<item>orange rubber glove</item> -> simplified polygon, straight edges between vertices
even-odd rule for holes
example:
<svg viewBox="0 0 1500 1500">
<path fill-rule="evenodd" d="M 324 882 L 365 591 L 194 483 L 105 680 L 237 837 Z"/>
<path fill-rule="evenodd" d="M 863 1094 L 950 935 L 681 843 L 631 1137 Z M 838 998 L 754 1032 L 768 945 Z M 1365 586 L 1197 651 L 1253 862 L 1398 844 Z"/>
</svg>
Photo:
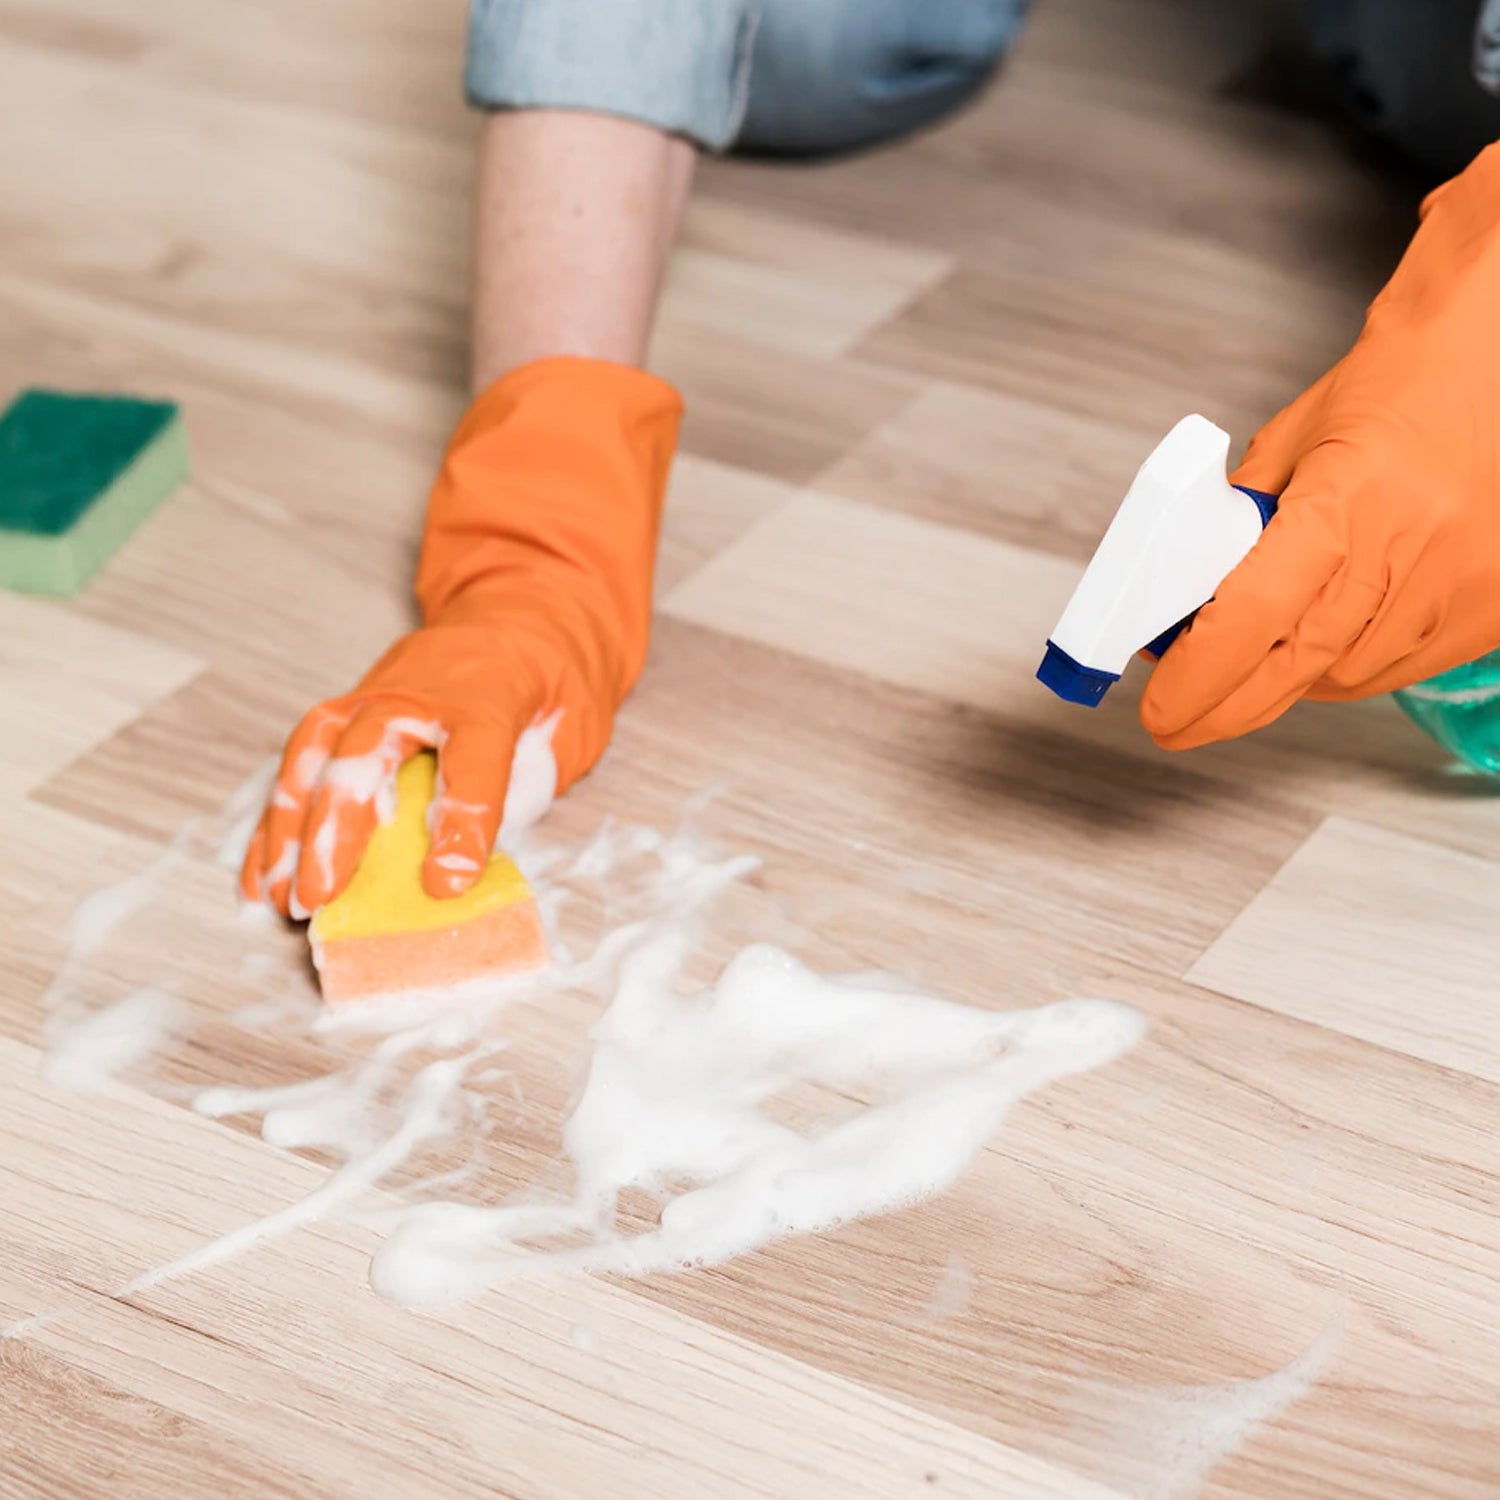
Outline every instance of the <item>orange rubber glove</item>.
<svg viewBox="0 0 1500 1500">
<path fill-rule="evenodd" d="M 1155 668 L 1141 701 L 1141 720 L 1160 745 L 1175 750 L 1240 735 L 1271 722 L 1302 697 L 1337 701 L 1374 695 L 1416 682 L 1500 647 L 1500 146 L 1493 146 L 1423 203 L 1419 229 L 1390 282 L 1371 305 L 1361 335 L 1346 357 L 1256 435 L 1233 481 L 1280 495 L 1280 507 L 1260 540 Z"/>
<path fill-rule="evenodd" d="M 551 743 L 559 792 L 584 775 L 604 752 L 617 708 L 642 670 L 647 645 L 658 521 L 682 406 L 673 388 L 638 369 L 599 361 L 559 356 L 510 372 L 477 398 L 455 433 L 431 495 L 416 585 L 423 625 L 394 644 L 351 693 L 315 706 L 287 742 L 278 779 L 243 866 L 242 890 L 286 913 L 305 916 L 344 888 L 379 817 L 381 798 L 397 765 L 425 746 L 437 746 L 440 778 L 422 882 L 431 896 L 457 895 L 474 882 L 491 852 L 502 818 L 516 745 L 524 730 L 556 717 Z"/>
</svg>

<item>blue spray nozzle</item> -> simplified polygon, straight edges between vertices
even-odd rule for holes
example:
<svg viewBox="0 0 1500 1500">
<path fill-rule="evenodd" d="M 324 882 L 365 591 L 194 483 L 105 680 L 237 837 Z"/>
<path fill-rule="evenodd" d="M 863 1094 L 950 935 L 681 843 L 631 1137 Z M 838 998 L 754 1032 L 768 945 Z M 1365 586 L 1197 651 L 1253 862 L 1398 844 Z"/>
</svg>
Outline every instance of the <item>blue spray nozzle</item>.
<svg viewBox="0 0 1500 1500">
<path fill-rule="evenodd" d="M 1263 528 L 1268 524 L 1276 512 L 1279 496 L 1243 485 L 1235 484 L 1234 488 L 1252 500 L 1256 505 L 1260 513 Z"/>
<path fill-rule="evenodd" d="M 1119 675 L 1081 664 L 1049 639 L 1044 657 L 1036 675 L 1040 682 L 1065 701 L 1091 707 L 1098 706 L 1111 684 L 1119 680 Z"/>
</svg>

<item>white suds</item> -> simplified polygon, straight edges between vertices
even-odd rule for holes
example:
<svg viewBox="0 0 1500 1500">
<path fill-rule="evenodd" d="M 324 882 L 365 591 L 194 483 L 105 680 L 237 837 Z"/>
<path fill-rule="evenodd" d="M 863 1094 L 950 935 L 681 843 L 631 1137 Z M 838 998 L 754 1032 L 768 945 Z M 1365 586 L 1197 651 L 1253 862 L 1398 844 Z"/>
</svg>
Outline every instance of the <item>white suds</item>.
<svg viewBox="0 0 1500 1500">
<path fill-rule="evenodd" d="M 260 982 L 273 978 L 278 972 L 279 966 L 275 958 L 269 954 L 252 951 L 242 955 L 237 973 L 242 980 L 253 983 Z M 256 908 L 263 912 L 265 908 Z"/>
<path fill-rule="evenodd" d="M 418 1146 L 448 1133 L 456 1121 L 456 1095 L 468 1060 L 448 1059 L 430 1064 L 417 1074 L 404 1101 L 403 1120 L 399 1128 L 372 1148 L 353 1157 L 314 1192 L 280 1210 L 204 1244 L 176 1260 L 153 1268 L 117 1289 L 115 1295 L 123 1297 L 221 1263 L 293 1229 L 309 1224 L 349 1205 L 409 1158 Z"/>
<path fill-rule="evenodd" d="M 975 1280 L 973 1270 L 961 1256 L 950 1253 L 924 1309 L 925 1320 L 935 1323 L 959 1317 L 967 1311 L 972 1295 Z"/>
<path fill-rule="evenodd" d="M 323 1148 L 349 1157 L 372 1147 L 374 1143 L 370 1113 L 380 1076 L 368 1078 L 368 1087 L 357 1087 L 338 1075 L 324 1075 L 297 1084 L 261 1089 L 216 1087 L 200 1091 L 193 1099 L 193 1109 L 211 1119 L 240 1114 L 261 1115 L 261 1137 L 269 1143 L 288 1148 Z"/>
<path fill-rule="evenodd" d="M 290 769 L 290 779 L 298 791 L 309 792 L 316 785 L 330 757 L 330 752 L 326 749 L 310 747 L 299 752 Z"/>
<path fill-rule="evenodd" d="M 178 1000 L 167 991 L 150 985 L 132 990 L 118 1000 L 71 1023 L 58 1026 L 44 1066 L 47 1080 L 61 1087 L 83 1091 L 92 1090 L 150 1056 L 162 1050 L 184 1010 Z"/>
<path fill-rule="evenodd" d="M 230 797 L 221 814 L 226 828 L 217 846 L 216 859 L 222 868 L 239 871 L 262 813 L 267 796 L 271 793 L 278 765 L 274 756 L 263 761 L 261 765 Z M 274 794 L 278 797 L 284 795 L 278 791 Z"/>
<path fill-rule="evenodd" d="M 384 782 L 394 774 L 398 761 L 394 748 L 383 745 L 380 749 L 357 756 L 334 757 L 325 764 L 319 787 L 340 794 L 340 799 L 352 802 L 369 802 L 374 800 Z"/>
<path fill-rule="evenodd" d="M 128 1293 L 214 1265 L 328 1214 L 359 1215 L 391 1231 L 371 1264 L 371 1281 L 383 1294 L 412 1304 L 474 1294 L 511 1277 L 594 1271 L 639 1274 L 722 1262 L 788 1236 L 816 1233 L 925 1199 L 951 1186 L 1000 1127 L 1010 1107 L 1035 1088 L 1115 1059 L 1143 1034 L 1138 1012 L 1105 1000 L 1072 1000 L 1030 1010 L 990 1011 L 918 992 L 886 976 L 822 977 L 781 949 L 752 945 L 730 960 L 711 989 L 685 994 L 678 983 L 709 902 L 759 867 L 755 857 L 724 855 L 690 829 L 674 835 L 608 824 L 581 850 L 528 845 L 522 858 L 549 921 L 570 901 L 615 913 L 595 922 L 585 957 L 573 961 L 556 941 L 552 969 L 454 992 L 336 1011 L 310 1005 L 306 976 L 285 962 L 242 960 L 231 972 L 295 987 L 236 1011 L 229 1022 L 287 1039 L 325 1058 L 323 1075 L 265 1087 L 218 1086 L 199 1091 L 193 1107 L 210 1118 L 257 1114 L 267 1143 L 334 1153 L 343 1163 L 306 1197 L 133 1279 Z M 474 1188 L 486 1138 L 527 1104 L 518 1087 L 531 1023 L 515 1008 L 541 1004 L 553 1019 L 548 1048 L 557 1049 L 556 1017 L 572 1015 L 581 1087 L 561 1126 L 565 1158 L 497 1202 L 453 1195 Z M 146 999 L 57 1026 L 54 1067 L 66 1078 L 79 1057 L 131 1060 L 147 1050 L 163 1019 Z M 54 987 L 61 997 L 88 957 L 152 901 L 160 874 L 157 866 L 83 903 L 69 932 L 75 945 Z M 532 814 L 550 799 L 552 721 L 535 727 L 512 781 Z M 376 756 L 323 769 L 369 796 L 377 791 Z M 660 1212 L 624 1224 L 616 1212 L 627 1191 L 635 1212 L 646 1194 Z M 407 1197 L 361 1202 L 400 1169 Z M 290 939 L 287 931 L 234 925 L 240 942 Z M 950 1265 L 947 1301 L 957 1312 L 968 1291 Z M 577 1020 L 601 998 L 608 1003 L 585 1036 Z M 560 1165 L 572 1173 L 568 1191 L 548 1190 Z"/>
<path fill-rule="evenodd" d="M 557 787 L 557 767 L 551 744 L 563 711 L 559 710 L 548 718 L 524 730 L 516 745 L 498 841 L 505 848 L 518 836 L 541 820 L 555 799 Z"/>
<path fill-rule="evenodd" d="M 325 890 L 331 888 L 334 882 L 334 859 L 339 830 L 337 817 L 330 815 L 319 826 L 312 840 L 312 854 L 317 863 L 319 878 Z"/>
<path fill-rule="evenodd" d="M 287 839 L 276 861 L 266 870 L 262 880 L 262 888 L 268 891 L 282 881 L 293 879 L 300 859 L 301 848 L 300 841 L 296 839 Z"/>
<path fill-rule="evenodd" d="M 125 921 L 148 905 L 156 895 L 161 872 L 162 859 L 157 859 L 138 873 L 101 887 L 82 899 L 75 908 L 68 923 L 67 936 L 68 949 L 67 962 L 77 963 L 87 959 L 102 946 Z"/>
<path fill-rule="evenodd" d="M 396 804 L 396 775 L 405 758 L 417 747 L 441 747 L 446 734 L 438 723 L 409 717 L 395 717 L 385 725 L 381 742 L 375 749 L 359 755 L 336 755 L 323 762 L 317 776 L 317 787 L 336 793 L 335 803 L 360 804 L 373 803 L 380 823 L 387 823 L 393 818 Z M 315 853 L 322 859 L 315 837 Z"/>
<path fill-rule="evenodd" d="M 813 1233 L 925 1199 L 954 1183 L 999 1126 L 1012 1103 L 1046 1082 L 1104 1063 L 1131 1047 L 1144 1031 L 1139 1013 L 1111 1002 L 1079 1000 L 1028 1011 L 997 1013 L 817 976 L 788 954 L 764 946 L 747 949 L 729 964 L 712 992 L 686 998 L 675 987 L 687 947 L 680 933 L 645 940 L 624 962 L 613 1001 L 595 1031 L 587 1083 L 563 1130 L 576 1178 L 574 1197 L 552 1209 L 423 1204 L 408 1211 L 371 1266 L 375 1290 L 402 1302 L 427 1302 L 472 1294 L 509 1276 L 572 1269 L 638 1274 L 719 1263 L 789 1235 Z M 774 1120 L 765 1106 L 798 1084 L 874 1088 L 878 1099 L 843 1117 L 797 1129 Z M 656 1193 L 662 1202 L 659 1226 L 626 1238 L 614 1218 L 619 1195 L 632 1186 Z M 527 1245 L 586 1228 L 591 1242 L 548 1251 Z"/>
<path fill-rule="evenodd" d="M 171 976 L 131 987 L 104 1004 L 86 997 L 84 981 L 102 951 L 158 900 L 163 885 L 194 824 L 189 819 L 166 846 L 140 870 L 96 889 L 77 903 L 66 925 L 66 951 L 42 998 L 44 1035 L 49 1049 L 44 1069 L 50 1080 L 62 1087 L 90 1090 L 161 1049 L 183 1013 L 170 994 Z"/>
<path fill-rule="evenodd" d="M 1344 1336 L 1346 1313 L 1341 1307 L 1307 1349 L 1283 1367 L 1263 1376 L 1217 1384 L 1165 1387 L 1111 1387 L 1081 1382 L 1074 1395 L 1085 1414 L 1078 1417 L 1076 1430 L 1097 1458 L 1097 1477 L 1126 1489 L 1140 1500 L 1191 1500 L 1220 1463 L 1244 1446 L 1256 1432 L 1310 1392 L 1334 1358 Z"/>
</svg>

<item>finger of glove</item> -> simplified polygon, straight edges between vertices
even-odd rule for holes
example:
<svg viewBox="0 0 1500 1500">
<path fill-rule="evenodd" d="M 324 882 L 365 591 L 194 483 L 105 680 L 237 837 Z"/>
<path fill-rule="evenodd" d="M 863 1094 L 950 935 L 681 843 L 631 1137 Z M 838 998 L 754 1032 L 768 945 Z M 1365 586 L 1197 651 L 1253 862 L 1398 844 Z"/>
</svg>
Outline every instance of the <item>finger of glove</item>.
<svg viewBox="0 0 1500 1500">
<path fill-rule="evenodd" d="M 351 719 L 324 766 L 308 810 L 292 894 L 292 910 L 308 915 L 344 890 L 379 820 L 382 804 L 402 763 L 436 738 L 436 729 L 381 702 L 365 704 Z"/>
<path fill-rule="evenodd" d="M 1429 594 L 1427 607 L 1401 609 L 1403 598 L 1424 582 L 1408 577 L 1392 579 L 1382 612 L 1363 635 L 1335 662 L 1307 695 L 1321 701 L 1351 701 L 1380 695 L 1408 687 L 1478 658 L 1494 649 L 1495 627 L 1486 623 L 1483 612 L 1452 611 L 1461 618 L 1445 618 Z"/>
<path fill-rule="evenodd" d="M 264 855 L 268 811 L 263 811 L 249 842 L 240 870 L 239 887 L 242 899 L 253 904 L 261 904 L 265 900 L 262 875 L 265 866 Z"/>
<path fill-rule="evenodd" d="M 1252 438 L 1241 462 L 1230 476 L 1231 482 L 1275 495 L 1282 495 L 1301 459 L 1313 446 L 1323 422 L 1327 396 L 1336 381 L 1339 367 L 1335 366 L 1260 428 Z"/>
<path fill-rule="evenodd" d="M 460 894 L 474 884 L 486 866 L 497 837 L 509 785 L 519 730 L 505 726 L 461 724 L 453 728 L 439 750 L 440 791 L 430 812 L 430 848 L 422 870 L 424 888 L 432 896 L 442 898 Z"/>
<path fill-rule="evenodd" d="M 260 829 L 249 848 L 242 870 L 242 889 L 248 892 L 253 888 L 283 915 L 289 914 L 293 880 L 301 852 L 302 836 L 310 801 L 334 746 L 348 723 L 349 711 L 341 700 L 316 705 L 303 718 L 286 741 L 277 777 L 270 792 Z"/>
<path fill-rule="evenodd" d="M 1190 722 L 1167 734 L 1152 730 L 1156 742 L 1165 749 L 1182 750 L 1244 735 L 1271 723 L 1310 691 L 1377 612 L 1382 595 L 1378 587 L 1358 582 L 1347 568 L 1339 573 L 1299 621 L 1289 638 L 1275 643 L 1243 681 Z"/>
<path fill-rule="evenodd" d="M 1322 599 L 1347 560 L 1346 513 L 1323 479 L 1327 460 L 1300 466 L 1287 490 L 1284 503 L 1249 553 L 1221 584 L 1215 596 L 1163 656 L 1151 676 L 1141 702 L 1141 721 L 1159 742 L 1171 741 L 1225 702 L 1270 660 L 1279 644 L 1291 642 L 1306 615 Z M 1280 670 L 1288 670 L 1305 659 L 1305 648 L 1275 656 Z"/>
</svg>

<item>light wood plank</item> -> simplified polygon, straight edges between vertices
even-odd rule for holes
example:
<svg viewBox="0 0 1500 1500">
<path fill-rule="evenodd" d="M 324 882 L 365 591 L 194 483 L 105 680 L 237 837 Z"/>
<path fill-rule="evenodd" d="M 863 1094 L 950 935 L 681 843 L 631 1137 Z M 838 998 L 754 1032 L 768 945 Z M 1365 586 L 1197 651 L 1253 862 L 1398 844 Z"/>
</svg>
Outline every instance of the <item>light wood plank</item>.
<svg viewBox="0 0 1500 1500">
<path fill-rule="evenodd" d="M 215 86 L 212 77 L 166 86 L 146 73 L 65 49 L 21 48 L 0 39 L 0 57 L 14 114 L 0 160 L 18 195 L 7 201 L 7 215 L 56 229 L 98 223 L 97 214 L 117 215 L 124 233 L 105 242 L 77 246 L 68 258 L 75 263 L 138 252 L 143 235 L 168 236 L 177 247 L 213 245 L 218 253 L 275 255 L 262 274 L 277 278 L 298 267 L 422 296 L 446 285 L 450 305 L 461 314 L 468 254 L 465 201 L 472 166 L 468 144 L 291 107 L 266 111 Z M 191 295 L 195 278 L 228 304 L 235 292 L 191 256 L 178 269 Z M 91 149 L 73 153 L 48 123 L 65 114 Z M 36 250 L 22 239 L 13 253 L 24 263 Z M 241 321 L 254 320 L 255 302 L 240 300 Z M 294 155 L 302 164 L 294 175 L 282 167 Z"/>
<path fill-rule="evenodd" d="M 0 593 L 0 663 L 5 685 L 0 697 L 0 732 L 7 744 L 5 762 L 8 790 L 24 792 L 112 735 L 157 701 L 182 687 L 204 667 L 203 661 L 183 650 L 161 645 L 135 632 L 91 621 L 55 602 Z"/>
<path fill-rule="evenodd" d="M 912 400 L 914 386 L 898 372 L 883 372 L 849 361 L 837 362 L 785 353 L 763 342 L 721 332 L 707 338 L 691 325 L 666 321 L 657 327 L 650 356 L 657 371 L 693 396 L 686 409 L 682 440 L 685 451 L 799 485 L 879 427 Z"/>
<path fill-rule="evenodd" d="M 1500 864 L 1341 818 L 1328 819 L 1193 967 L 1193 981 L 1258 1005 L 1493 1082 L 1500 1082 L 1500 1039 L 1494 1024 L 1494 979 L 1500 960 L 1500 930 L 1493 917 L 1500 899 Z"/>
<path fill-rule="evenodd" d="M 8 1093 L 25 1100 L 32 1131 L 24 1176 L 0 1166 L 20 1236 L 0 1289 L 12 1312 L 51 1292 L 63 1267 L 75 1287 L 68 1315 L 26 1337 L 86 1372 L 108 1367 L 130 1390 L 144 1385 L 190 1421 L 210 1420 L 232 1438 L 279 1454 L 333 1493 L 409 1494 L 440 1457 L 449 1494 L 582 1497 L 603 1468 L 623 1496 L 781 1495 L 814 1481 L 831 1496 L 1022 1493 L 1044 1500 L 1114 1500 L 1106 1490 L 853 1386 L 649 1306 L 602 1282 L 527 1285 L 475 1308 L 417 1316 L 366 1296 L 339 1299 L 318 1315 L 320 1338 L 306 1340 L 307 1317 L 327 1277 L 355 1281 L 373 1244 L 369 1233 L 332 1227 L 268 1245 L 235 1267 L 114 1304 L 98 1296 L 152 1260 L 189 1250 L 206 1228 L 223 1230 L 312 1188 L 324 1172 L 210 1122 L 123 1091 L 81 1100 L 36 1081 L 37 1054 L 0 1040 L 0 1071 Z M 586 1325 L 598 1340 L 598 1355 L 574 1346 L 572 1325 Z M 221 1183 L 237 1182 L 236 1203 L 225 1203 Z M 775 1432 L 776 1443 L 746 1441 L 750 1434 Z M 66 1143 L 90 1141 L 82 1156 Z"/>
<path fill-rule="evenodd" d="M 655 583 L 659 593 L 666 593 L 796 494 L 795 488 L 759 474 L 685 453 L 674 461 L 664 514 Z"/>
<path fill-rule="evenodd" d="M 736 205 L 703 200 L 691 207 L 667 280 L 663 319 L 733 334 L 805 355 L 831 357 L 842 354 L 864 334 L 896 315 L 915 296 L 936 282 L 952 266 L 951 256 L 901 245 L 883 237 L 845 234 L 781 216 L 752 212 Z"/>
<path fill-rule="evenodd" d="M 98 884 L 128 872 L 150 853 L 149 847 L 97 823 L 28 799 L 6 799 L 2 806 L 8 856 L 0 864 L 0 942 L 4 942 L 7 965 L 26 969 L 34 979 L 50 974 L 62 936 L 55 926 L 70 906 Z M 15 1002 L 26 997 L 15 1018 L 29 1025 L 36 1019 L 29 1005 L 41 986 L 13 985 L 6 991 Z M 54 927 L 41 946 L 38 931 L 28 929 L 27 922 L 44 909 Z"/>
<path fill-rule="evenodd" d="M 1039 662 L 1048 624 L 1037 640 L 1037 621 L 1055 621 L 1076 582 L 1077 569 L 1064 561 L 839 498 L 808 491 L 761 523 L 663 599 L 662 609 L 672 616 L 791 651 L 812 653 L 821 661 L 969 704 L 999 708 L 1043 701 L 1021 667 L 1032 655 Z"/>
<path fill-rule="evenodd" d="M 295 1500 L 332 1491 L 311 1489 L 306 1475 L 236 1444 L 212 1424 L 193 1421 L 151 1400 L 126 1392 L 26 1341 L 0 1343 L 0 1387 L 7 1403 L 7 1440 L 0 1442 L 0 1485 L 8 1495 L 135 1500 L 157 1500 L 163 1495 L 212 1492 L 263 1496 L 270 1500 Z"/>
<path fill-rule="evenodd" d="M 33 804 L 62 810 L 94 829 L 113 829 L 160 846 L 167 845 L 186 820 L 212 818 L 245 781 L 255 765 L 280 752 L 281 741 L 271 724 L 295 721 L 308 705 L 301 696 L 263 681 L 210 668 L 179 691 L 162 698 L 94 752 L 81 757 L 33 791 Z M 182 774 L 191 765 L 192 777 Z"/>
<path fill-rule="evenodd" d="M 10 2 L 0 12 L 0 36 L 25 47 L 110 62 L 162 85 L 187 85 L 248 98 L 266 105 L 296 107 L 467 138 L 473 121 L 463 106 L 453 62 L 462 45 L 466 16 L 462 6 L 434 4 L 385 15 L 377 26 L 364 0 L 332 0 L 313 8 L 288 0 L 222 0 L 210 9 L 189 0 L 154 0 L 146 7 L 123 0 L 69 0 L 63 5 Z"/>
<path fill-rule="evenodd" d="M 1238 452 L 1257 428 L 1285 403 L 1285 393 L 1311 383 L 1343 349 L 1330 349 L 1321 320 L 1303 320 L 1300 340 L 1272 319 L 1230 320 L 1219 307 L 1193 307 L 1179 291 L 1180 283 L 1157 262 L 1150 293 L 1143 287 L 1125 298 L 1117 284 L 1084 277 L 1061 279 L 1053 266 L 1000 271 L 971 267 L 960 269 L 859 345 L 861 358 L 908 373 L 977 385 L 1087 418 L 1165 431 L 1181 413 L 1197 409 L 1232 433 Z"/>
<path fill-rule="evenodd" d="M 1482 779 L 1453 775 L 1442 754 L 1386 699 L 1351 705 L 1302 704 L 1275 726 L 1247 739 L 1171 758 L 1156 750 L 1137 722 L 1136 701 L 1149 669 L 1135 662 L 1099 708 L 1089 711 L 1058 702 L 1033 680 L 1045 641 L 1083 566 L 1056 555 L 865 503 L 808 490 L 755 526 L 662 601 L 664 613 L 836 667 L 966 705 L 980 712 L 1025 720 L 1038 734 L 1055 733 L 1109 754 L 1090 773 L 1123 794 L 1119 756 L 1187 769 L 1221 783 L 1242 817 L 1268 798 L 1302 807 L 1318 816 L 1334 810 L 1473 852 L 1500 854 L 1500 799 L 1488 795 Z M 1012 523 L 997 518 L 987 530 L 1008 531 Z M 1004 757 L 997 742 L 994 753 L 997 774 Z"/>
<path fill-rule="evenodd" d="M 816 489 L 1022 545 L 1087 561 L 1143 456 L 1162 435 L 1140 426 L 1120 426 L 970 386 L 940 384 L 931 386 L 909 406 L 815 478 Z"/>
</svg>

